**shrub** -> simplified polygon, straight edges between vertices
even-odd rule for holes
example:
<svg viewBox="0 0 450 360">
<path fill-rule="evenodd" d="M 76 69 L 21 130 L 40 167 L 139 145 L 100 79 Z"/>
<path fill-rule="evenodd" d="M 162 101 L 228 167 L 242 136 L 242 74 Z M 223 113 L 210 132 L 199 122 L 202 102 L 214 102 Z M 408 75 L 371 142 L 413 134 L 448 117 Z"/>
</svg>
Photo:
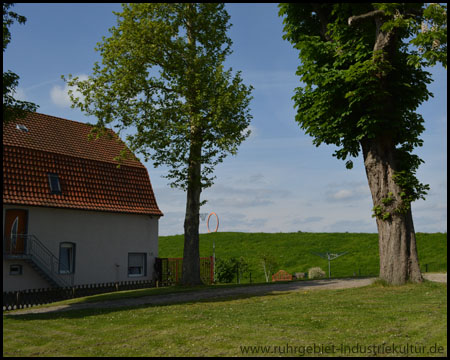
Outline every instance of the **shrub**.
<svg viewBox="0 0 450 360">
<path fill-rule="evenodd" d="M 249 272 L 250 269 L 248 264 L 242 256 L 238 259 L 234 258 L 226 259 L 216 259 L 216 277 L 219 282 L 224 283 L 228 283 L 232 282 L 235 277 L 238 283 L 240 283 L 240 278 L 242 278 L 244 274 Z"/>
<path fill-rule="evenodd" d="M 321 278 L 325 277 L 325 272 L 319 267 L 312 267 L 314 268 L 310 268 L 308 272 L 308 278 L 311 279 L 317 278 Z"/>
<path fill-rule="evenodd" d="M 216 274 L 216 278 L 219 282 L 224 283 L 228 283 L 232 282 L 236 272 L 235 269 L 235 264 L 230 260 L 232 259 L 227 259 L 223 260 L 223 259 L 216 258 L 216 269 L 215 267 Z"/>
</svg>

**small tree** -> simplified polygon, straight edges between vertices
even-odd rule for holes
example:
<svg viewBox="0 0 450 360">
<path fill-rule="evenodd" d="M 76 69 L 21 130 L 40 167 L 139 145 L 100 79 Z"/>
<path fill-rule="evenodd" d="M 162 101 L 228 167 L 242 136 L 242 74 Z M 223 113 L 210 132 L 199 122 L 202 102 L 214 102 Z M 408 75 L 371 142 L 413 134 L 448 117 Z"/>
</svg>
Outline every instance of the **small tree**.
<svg viewBox="0 0 450 360">
<path fill-rule="evenodd" d="M 244 275 L 250 272 L 250 266 L 247 262 L 243 257 L 240 257 L 236 262 L 236 268 L 237 266 L 236 272 L 238 277 L 237 279 L 237 283 L 240 283 L 241 279 L 245 276 Z"/>
<path fill-rule="evenodd" d="M 267 254 L 263 254 L 261 255 L 260 256 L 260 261 L 263 268 L 266 281 L 268 283 L 271 276 L 275 271 L 278 266 L 278 264 L 276 260 L 272 255 Z"/>
<path fill-rule="evenodd" d="M 240 279 L 247 273 L 250 271 L 249 265 L 243 257 L 238 258 L 240 259 L 233 258 L 227 259 L 216 259 L 217 264 L 216 265 L 216 275 L 219 282 L 228 283 L 232 282 L 232 281 L 236 276 L 236 282 L 240 284 Z"/>
<path fill-rule="evenodd" d="M 231 52 L 231 40 L 226 33 L 230 26 L 229 16 L 221 3 L 133 3 L 123 5 L 123 13 L 117 13 L 118 25 L 110 30 L 111 36 L 99 43 L 97 48 L 102 57 L 102 65 L 94 64 L 94 74 L 84 82 L 69 75 L 67 84 L 78 89 L 85 99 L 75 98 L 71 92 L 72 105 L 99 119 L 96 128 L 97 136 L 101 135 L 105 126 L 113 121 L 119 132 L 131 128 L 135 133 L 126 137 L 130 148 L 144 156 L 146 161 L 152 159 L 156 167 L 164 164 L 169 167 L 167 178 L 171 181 L 170 185 L 185 190 L 187 195 L 184 229 L 183 285 L 200 284 L 199 235 L 200 192 L 213 184 L 213 168 L 229 154 L 236 154 L 238 147 L 249 135 L 248 127 L 251 119 L 248 108 L 252 88 L 244 85 L 239 72 L 232 76 L 232 69 L 225 70 L 223 66 L 225 59 Z"/>
</svg>

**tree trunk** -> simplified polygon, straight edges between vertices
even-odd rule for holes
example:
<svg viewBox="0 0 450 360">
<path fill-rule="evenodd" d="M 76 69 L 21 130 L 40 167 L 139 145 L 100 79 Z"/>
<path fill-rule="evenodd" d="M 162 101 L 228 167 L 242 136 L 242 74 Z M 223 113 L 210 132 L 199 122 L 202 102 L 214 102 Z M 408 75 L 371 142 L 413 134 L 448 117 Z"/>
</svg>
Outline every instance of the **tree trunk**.
<svg viewBox="0 0 450 360">
<path fill-rule="evenodd" d="M 187 195 L 186 210 L 184 226 L 184 244 L 183 263 L 182 284 L 190 286 L 202 284 L 200 276 L 199 234 L 199 215 L 200 205 L 201 183 L 201 151 L 202 145 L 200 140 L 198 140 L 194 125 L 191 130 L 191 143 L 188 172 L 188 182 Z"/>
<path fill-rule="evenodd" d="M 184 240 L 183 263 L 182 284 L 189 286 L 203 284 L 200 275 L 199 235 L 199 218 L 201 186 L 201 157 L 202 145 L 201 130 L 196 120 L 198 113 L 195 100 L 196 89 L 192 87 L 187 91 L 187 103 L 190 108 L 191 117 L 190 130 L 190 150 L 188 164 L 188 180 L 186 209 L 184 227 Z M 186 28 L 188 40 L 188 44 L 194 54 L 195 53 L 196 41 L 192 29 L 192 24 L 190 14 L 195 14 L 195 5 L 189 3 L 186 4 L 189 15 L 187 19 Z M 195 75 L 196 73 L 194 63 L 187 68 L 186 75 L 190 87 L 195 81 Z"/>
<path fill-rule="evenodd" d="M 417 282 L 422 282 L 423 280 L 420 270 L 417 253 L 415 234 L 412 217 L 411 208 L 404 213 L 395 211 L 401 204 L 402 200 L 399 195 L 401 191 L 400 187 L 395 183 L 392 176 L 396 168 L 395 157 L 395 146 L 390 136 L 380 136 L 376 138 L 361 141 L 366 172 L 374 206 L 380 206 L 386 217 L 378 216 L 376 220 L 378 229 L 379 241 L 380 271 L 380 278 L 390 284 L 397 285 L 404 284 L 408 281 Z M 381 201 L 389 197 L 394 199 L 392 203 Z"/>
</svg>

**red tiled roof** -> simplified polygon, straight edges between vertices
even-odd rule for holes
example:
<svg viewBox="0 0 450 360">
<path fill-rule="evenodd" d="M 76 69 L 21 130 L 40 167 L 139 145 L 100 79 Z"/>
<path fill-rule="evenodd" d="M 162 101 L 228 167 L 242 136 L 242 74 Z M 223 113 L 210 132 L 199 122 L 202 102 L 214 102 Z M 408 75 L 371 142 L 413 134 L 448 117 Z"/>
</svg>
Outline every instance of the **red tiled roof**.
<svg viewBox="0 0 450 360">
<path fill-rule="evenodd" d="M 90 142 L 87 137 L 93 126 L 37 113 L 30 113 L 25 119 L 11 122 L 3 126 L 3 203 L 78 209 L 132 213 L 162 216 L 155 199 L 147 170 L 130 151 L 131 157 L 122 161 L 120 168 L 116 168 L 118 163 L 114 159 L 126 145 L 111 131 L 116 140 L 105 137 Z M 49 184 L 48 173 L 58 173 L 62 194 L 51 194 Z M 16 124 L 26 125 L 28 132 L 16 129 Z"/>
</svg>

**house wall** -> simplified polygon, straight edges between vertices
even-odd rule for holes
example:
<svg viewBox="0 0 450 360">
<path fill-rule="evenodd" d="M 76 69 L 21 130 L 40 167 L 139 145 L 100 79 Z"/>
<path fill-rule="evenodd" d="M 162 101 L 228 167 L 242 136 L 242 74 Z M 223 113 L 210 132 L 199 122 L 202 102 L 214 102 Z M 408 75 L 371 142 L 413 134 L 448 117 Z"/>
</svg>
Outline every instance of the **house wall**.
<svg viewBox="0 0 450 360">
<path fill-rule="evenodd" d="M 29 265 L 25 261 L 17 260 L 3 260 L 3 291 L 14 291 L 28 289 L 48 288 L 49 284 Z M 22 265 L 22 275 L 9 275 L 10 269 L 10 265 Z"/>
<path fill-rule="evenodd" d="M 57 257 L 59 257 L 60 242 L 70 242 L 76 244 L 74 285 L 120 281 L 142 280 L 153 279 L 154 273 L 154 262 L 158 254 L 158 218 L 144 215 L 102 212 L 52 208 L 6 205 L 3 209 L 3 226 L 5 221 L 5 214 L 7 209 L 28 209 L 28 234 L 34 234 Z M 37 274 L 30 275 L 35 271 L 30 267 L 24 267 L 23 275 L 9 275 L 9 264 L 17 263 L 17 261 L 4 261 L 3 274 L 3 291 L 12 291 L 27 288 L 42 288 L 42 282 L 35 279 Z M 128 253 L 146 253 L 146 276 L 134 277 L 128 276 Z"/>
</svg>

